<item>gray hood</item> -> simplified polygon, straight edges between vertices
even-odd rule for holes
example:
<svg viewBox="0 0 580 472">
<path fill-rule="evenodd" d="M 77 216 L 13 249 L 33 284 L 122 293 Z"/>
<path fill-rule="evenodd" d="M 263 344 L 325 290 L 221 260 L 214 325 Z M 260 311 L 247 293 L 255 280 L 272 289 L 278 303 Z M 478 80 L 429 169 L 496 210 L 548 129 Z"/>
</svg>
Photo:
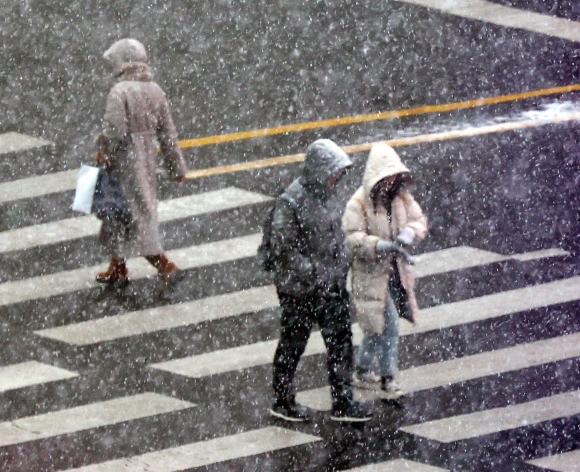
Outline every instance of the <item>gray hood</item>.
<svg viewBox="0 0 580 472">
<path fill-rule="evenodd" d="M 352 162 L 348 156 L 337 144 L 330 140 L 326 139 L 319 139 L 312 143 L 307 149 L 301 179 L 302 184 L 306 187 L 314 188 L 318 189 L 325 188 L 329 178 L 330 177 L 340 171 L 346 169 L 352 165 Z"/>
<path fill-rule="evenodd" d="M 144 45 L 135 39 L 129 38 L 125 38 L 116 42 L 103 54 L 103 58 L 111 65 L 115 76 L 122 74 L 124 70 L 135 65 L 146 66 L 148 59 Z"/>
</svg>

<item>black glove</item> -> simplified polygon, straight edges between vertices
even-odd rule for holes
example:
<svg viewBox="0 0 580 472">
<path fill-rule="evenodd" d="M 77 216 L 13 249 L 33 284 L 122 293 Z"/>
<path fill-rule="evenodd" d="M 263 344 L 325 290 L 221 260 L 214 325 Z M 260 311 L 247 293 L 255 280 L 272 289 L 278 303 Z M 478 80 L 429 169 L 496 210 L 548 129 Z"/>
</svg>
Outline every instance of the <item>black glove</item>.
<svg viewBox="0 0 580 472">
<path fill-rule="evenodd" d="M 414 258 L 404 249 L 397 243 L 396 243 L 381 239 L 377 242 L 376 247 L 377 254 L 383 256 L 392 255 L 395 257 L 402 257 L 410 266 L 415 264 Z"/>
</svg>

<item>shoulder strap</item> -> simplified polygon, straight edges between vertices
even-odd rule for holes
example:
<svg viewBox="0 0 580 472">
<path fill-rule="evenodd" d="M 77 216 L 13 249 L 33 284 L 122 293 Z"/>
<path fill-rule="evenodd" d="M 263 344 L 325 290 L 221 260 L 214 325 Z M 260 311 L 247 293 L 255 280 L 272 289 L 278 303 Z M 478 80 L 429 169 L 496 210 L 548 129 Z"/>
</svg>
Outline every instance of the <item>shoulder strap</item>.
<svg viewBox="0 0 580 472">
<path fill-rule="evenodd" d="M 368 232 L 368 217 L 366 208 L 362 200 L 358 197 L 354 197 L 353 199 L 360 205 L 361 209 L 362 212 L 365 219 L 365 224 L 367 234 Z"/>
<path fill-rule="evenodd" d="M 297 222 L 299 227 L 302 228 L 302 225 L 300 220 L 298 208 L 298 204 L 295 199 L 291 196 L 284 192 L 280 195 L 280 197 L 278 198 L 285 200 L 292 208 L 295 216 L 296 222 Z"/>
<path fill-rule="evenodd" d="M 354 200 L 358 202 L 360 206 L 362 211 L 365 218 L 366 220 L 367 218 L 367 212 L 366 207 L 365 207 L 363 202 L 362 201 L 359 197 L 354 197 Z"/>
</svg>

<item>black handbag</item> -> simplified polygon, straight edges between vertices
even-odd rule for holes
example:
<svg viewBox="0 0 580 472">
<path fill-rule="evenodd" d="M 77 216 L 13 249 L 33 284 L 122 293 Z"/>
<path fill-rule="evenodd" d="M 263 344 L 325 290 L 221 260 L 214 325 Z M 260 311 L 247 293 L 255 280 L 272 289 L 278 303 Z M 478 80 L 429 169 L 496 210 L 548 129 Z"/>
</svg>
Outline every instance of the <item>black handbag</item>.
<svg viewBox="0 0 580 472">
<path fill-rule="evenodd" d="M 389 292 L 397 310 L 399 316 L 414 324 L 415 321 L 409 303 L 409 298 L 407 290 L 404 287 L 401 280 L 399 269 L 397 261 L 393 258 L 391 272 L 389 280 Z"/>
<path fill-rule="evenodd" d="M 121 222 L 126 225 L 130 224 L 132 220 L 132 216 L 129 204 L 125 197 L 117 174 L 113 171 L 103 168 L 101 168 L 98 173 L 91 211 L 98 219 L 104 220 Z"/>
</svg>

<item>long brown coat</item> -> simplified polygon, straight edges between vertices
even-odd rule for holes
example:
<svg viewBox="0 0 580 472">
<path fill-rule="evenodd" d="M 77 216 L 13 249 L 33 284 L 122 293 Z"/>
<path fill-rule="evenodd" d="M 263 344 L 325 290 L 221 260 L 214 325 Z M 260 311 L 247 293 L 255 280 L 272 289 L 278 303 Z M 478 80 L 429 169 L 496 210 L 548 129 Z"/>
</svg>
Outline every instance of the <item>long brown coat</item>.
<svg viewBox="0 0 580 472">
<path fill-rule="evenodd" d="M 343 226 L 347 239 L 347 243 L 353 254 L 353 263 L 351 269 L 352 292 L 357 320 L 366 334 L 382 333 L 384 326 L 384 311 L 389 294 L 388 290 L 391 262 L 390 258 L 386 260 L 377 256 L 376 245 L 379 239 L 392 240 L 397 236 L 399 229 L 407 227 L 413 230 L 415 237 L 414 243 L 419 243 L 427 234 L 427 221 L 420 207 L 408 190 L 402 189 L 393 200 L 390 220 L 386 209 L 380 205 L 375 213 L 370 195 L 371 190 L 378 182 L 386 177 L 408 171 L 394 150 L 385 144 L 380 144 L 373 147 L 369 156 L 363 178 L 363 184 L 348 202 L 343 219 Z M 411 311 L 415 316 L 418 311 L 418 306 L 414 291 L 415 279 L 411 267 L 399 258 L 398 263 L 402 284 L 408 292 Z"/>
<path fill-rule="evenodd" d="M 186 168 L 178 143 L 177 134 L 173 123 L 164 92 L 154 81 L 147 65 L 143 63 L 125 63 L 121 69 L 118 83 L 109 91 L 104 119 L 104 128 L 101 139 L 101 151 L 111 160 L 114 171 L 118 173 L 124 194 L 130 205 L 133 218 L 132 224 L 127 228 L 121 223 L 103 221 L 100 238 L 110 256 L 125 258 L 161 254 L 163 250 L 159 229 L 156 182 L 158 147 L 160 147 L 163 163 L 170 177 L 175 180 L 185 176 Z"/>
</svg>

